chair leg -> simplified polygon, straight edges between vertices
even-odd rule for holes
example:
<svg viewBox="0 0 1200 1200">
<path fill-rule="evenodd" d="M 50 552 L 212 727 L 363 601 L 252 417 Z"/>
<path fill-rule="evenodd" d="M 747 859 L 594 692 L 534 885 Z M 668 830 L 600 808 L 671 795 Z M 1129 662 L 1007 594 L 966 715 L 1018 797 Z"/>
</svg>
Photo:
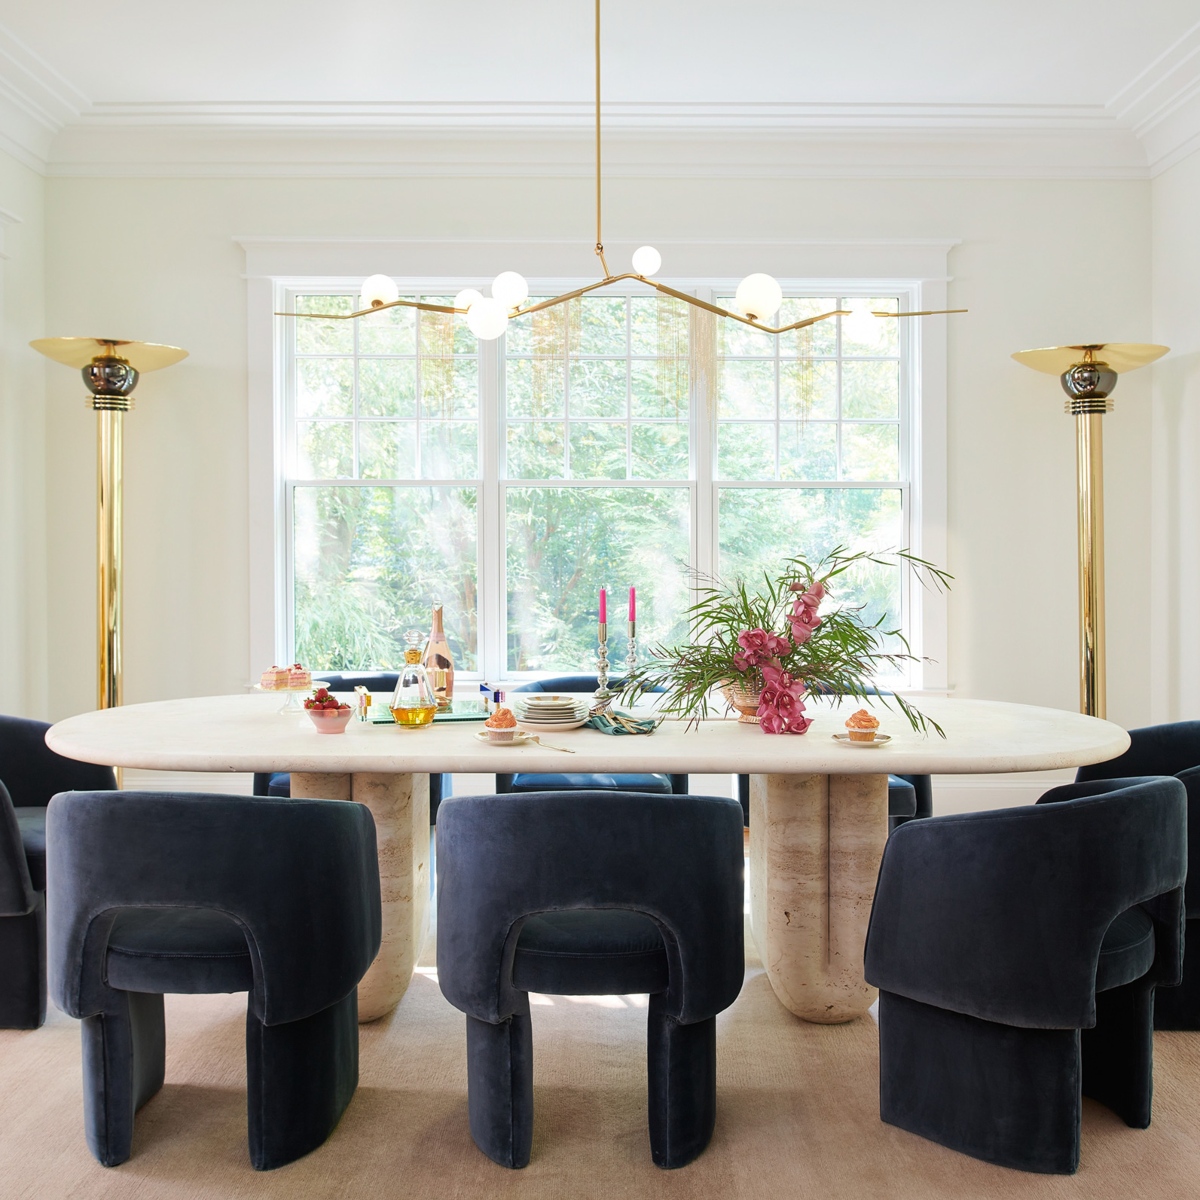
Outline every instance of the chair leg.
<svg viewBox="0 0 1200 1200">
<path fill-rule="evenodd" d="M 135 1113 L 162 1088 L 165 1069 L 165 1027 L 163 997 L 158 994 L 112 991 L 112 1010 L 85 1018 L 81 1023 L 84 1082 L 85 1133 L 89 1149 L 103 1166 L 116 1166 L 130 1158 Z"/>
<path fill-rule="evenodd" d="M 1032 1172 L 1071 1174 L 1078 1168 L 1081 1102 L 1079 1031 L 1047 1030 L 1009 1027 L 930 1006 L 881 990 L 879 1005 L 880 1074 L 880 1119 L 955 1150 L 995 1164 Z"/>
<path fill-rule="evenodd" d="M 503 1022 L 492 1024 L 467 1015 L 468 1110 L 471 1134 L 478 1148 L 496 1163 L 511 1168 L 524 1168 L 530 1161 L 533 1125 L 533 1055 L 532 1030 L 527 997 L 520 993 L 522 1009 Z"/>
<path fill-rule="evenodd" d="M 1097 1022 L 1094 1028 L 1082 1030 L 1081 1037 L 1083 1094 L 1108 1106 L 1132 1128 L 1146 1128 L 1151 1122 L 1153 1075 L 1153 1021 L 1155 1005 L 1155 988 L 1140 981 L 1099 993 L 1096 997 Z"/>
<path fill-rule="evenodd" d="M 357 990 L 353 990 L 346 998 L 307 1018 L 274 1026 L 263 1025 L 249 1004 L 247 1014 L 248 1133 L 251 1164 L 258 1170 L 268 1170 L 290 1163 L 322 1145 L 332 1133 L 355 1092 L 358 1083 L 359 1055 Z"/>
<path fill-rule="evenodd" d="M 682 1024 L 661 1011 L 661 996 L 651 995 L 648 1018 L 648 1092 L 649 1128 L 652 1159 L 661 1168 L 680 1168 L 698 1157 L 709 1144 L 715 1124 L 716 1096 L 716 1017 L 691 1024 Z"/>
<path fill-rule="evenodd" d="M 27 914 L 0 917 L 0 963 L 4 964 L 3 976 L 0 980 L 0 1029 L 37 1029 L 45 1022 L 47 998 L 45 912 L 44 895 L 38 892 L 39 901 L 37 907 Z"/>
<path fill-rule="evenodd" d="M 1154 1017 L 1154 1028 L 1160 1030 L 1200 1030 L 1200 919 L 1193 918 L 1186 921 L 1185 946 L 1182 983 L 1175 987 L 1158 987 L 1155 994 Z"/>
</svg>

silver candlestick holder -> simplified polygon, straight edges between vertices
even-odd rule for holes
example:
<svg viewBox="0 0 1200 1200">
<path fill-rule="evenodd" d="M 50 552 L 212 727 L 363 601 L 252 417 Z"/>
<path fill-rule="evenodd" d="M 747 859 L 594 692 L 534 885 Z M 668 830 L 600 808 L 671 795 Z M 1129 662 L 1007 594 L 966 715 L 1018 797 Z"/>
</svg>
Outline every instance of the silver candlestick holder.
<svg viewBox="0 0 1200 1200">
<path fill-rule="evenodd" d="M 613 695 L 608 686 L 608 675 L 609 669 L 607 643 L 607 624 L 603 622 L 598 624 L 598 686 L 593 696 L 594 700 L 593 711 L 601 711 L 610 705 Z"/>
<path fill-rule="evenodd" d="M 626 660 L 626 671 L 627 677 L 634 672 L 637 666 L 637 649 L 636 622 L 632 620 L 628 624 L 628 644 Z"/>
</svg>

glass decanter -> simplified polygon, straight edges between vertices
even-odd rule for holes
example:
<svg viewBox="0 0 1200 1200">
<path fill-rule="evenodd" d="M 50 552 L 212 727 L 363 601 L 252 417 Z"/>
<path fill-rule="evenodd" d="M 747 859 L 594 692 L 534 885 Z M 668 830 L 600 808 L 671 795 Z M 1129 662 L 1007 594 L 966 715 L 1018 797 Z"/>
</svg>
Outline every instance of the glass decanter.
<svg viewBox="0 0 1200 1200">
<path fill-rule="evenodd" d="M 414 630 L 405 633 L 406 648 L 404 653 L 405 663 L 400 673 L 390 706 L 395 723 L 407 727 L 425 726 L 431 723 L 438 707 L 437 700 L 425 669 L 421 662 L 423 634 Z"/>
</svg>

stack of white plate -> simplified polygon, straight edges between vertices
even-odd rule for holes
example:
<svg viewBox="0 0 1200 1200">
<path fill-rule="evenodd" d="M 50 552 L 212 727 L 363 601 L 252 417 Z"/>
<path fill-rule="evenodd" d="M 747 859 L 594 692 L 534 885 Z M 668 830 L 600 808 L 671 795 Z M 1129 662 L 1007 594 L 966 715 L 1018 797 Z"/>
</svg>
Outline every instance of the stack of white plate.
<svg viewBox="0 0 1200 1200">
<path fill-rule="evenodd" d="M 527 695 L 511 695 L 514 714 L 519 724 L 528 729 L 552 731 L 578 728 L 586 722 L 590 713 L 590 703 L 586 700 L 570 696 L 545 693 L 534 693 Z"/>
</svg>

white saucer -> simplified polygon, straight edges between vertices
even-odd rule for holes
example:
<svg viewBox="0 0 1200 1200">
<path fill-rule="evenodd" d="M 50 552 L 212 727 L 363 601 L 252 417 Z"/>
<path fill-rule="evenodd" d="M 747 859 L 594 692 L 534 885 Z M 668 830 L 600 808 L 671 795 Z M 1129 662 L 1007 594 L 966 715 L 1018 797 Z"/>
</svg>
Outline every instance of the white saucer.
<svg viewBox="0 0 1200 1200">
<path fill-rule="evenodd" d="M 523 745 L 532 740 L 531 735 L 521 730 L 515 730 L 512 741 L 493 741 L 486 731 L 480 730 L 474 734 L 475 739 L 489 745 L 500 747 L 507 747 Z"/>
<path fill-rule="evenodd" d="M 863 749 L 877 747 L 890 742 L 892 736 L 878 733 L 872 741 L 853 741 L 848 734 L 833 734 L 833 739 L 846 746 Z"/>
</svg>

